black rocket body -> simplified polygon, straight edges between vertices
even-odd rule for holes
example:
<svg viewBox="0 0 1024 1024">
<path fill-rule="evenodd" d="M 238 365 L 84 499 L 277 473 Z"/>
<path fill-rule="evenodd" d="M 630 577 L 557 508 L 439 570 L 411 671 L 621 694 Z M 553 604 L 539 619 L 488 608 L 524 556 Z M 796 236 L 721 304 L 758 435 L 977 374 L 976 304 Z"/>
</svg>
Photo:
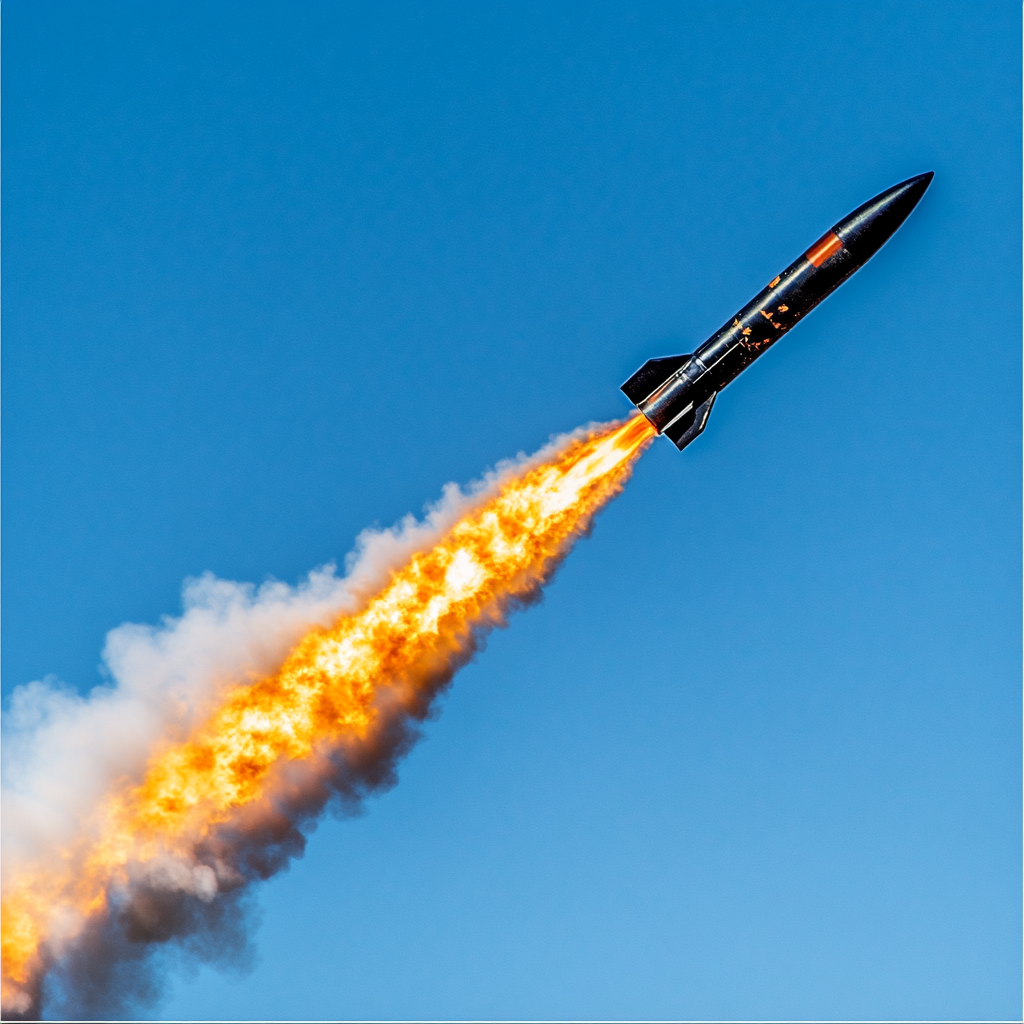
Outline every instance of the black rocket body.
<svg viewBox="0 0 1024 1024">
<path fill-rule="evenodd" d="M 718 393 L 878 251 L 910 214 L 931 182 L 934 173 L 930 171 L 893 186 L 846 216 L 693 353 L 649 360 L 620 387 L 657 430 L 682 450 L 703 431 Z"/>
</svg>

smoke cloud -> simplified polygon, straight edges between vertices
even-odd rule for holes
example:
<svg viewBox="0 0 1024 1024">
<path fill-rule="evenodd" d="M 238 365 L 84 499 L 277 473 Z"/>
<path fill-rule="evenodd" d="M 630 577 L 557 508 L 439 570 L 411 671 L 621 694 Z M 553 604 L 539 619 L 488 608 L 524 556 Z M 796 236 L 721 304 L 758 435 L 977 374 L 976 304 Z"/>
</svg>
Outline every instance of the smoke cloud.
<svg viewBox="0 0 1024 1024">
<path fill-rule="evenodd" d="M 100 839 L 99 811 L 110 792 L 141 783 L 155 755 L 182 743 L 222 702 L 224 695 L 272 675 L 304 635 L 360 612 L 414 554 L 431 548 L 463 517 L 492 498 L 509 478 L 543 463 L 594 428 L 557 438 L 536 456 L 507 462 L 465 491 L 452 483 L 420 522 L 409 515 L 395 527 L 362 533 L 340 576 L 332 564 L 314 571 L 295 587 L 273 580 L 260 586 L 223 580 L 208 574 L 184 583 L 181 616 L 164 618 L 157 626 L 124 624 L 108 633 L 102 659 L 107 682 L 84 698 L 52 677 L 16 688 L 4 717 L 2 866 L 4 888 L 27 873 L 66 870 L 68 849 Z M 264 795 L 194 842 L 161 849 L 157 855 L 130 862 L 97 911 L 50 920 L 33 969 L 5 999 L 4 1019 L 36 1019 L 44 1007 L 48 1015 L 86 1019 L 130 1016 L 158 999 L 166 971 L 208 963 L 228 971 L 251 967 L 254 905 L 250 883 L 271 877 L 303 853 L 307 837 L 326 808 L 340 814 L 356 812 L 365 796 L 394 785 L 396 764 L 417 740 L 421 723 L 457 669 L 474 655 L 484 631 L 503 623 L 506 612 L 535 598 L 559 560 L 551 557 L 532 583 L 514 588 L 450 647 L 417 669 L 415 685 L 391 696 L 383 690 L 375 727 L 352 742 L 321 744 L 308 757 L 278 765 Z"/>
</svg>

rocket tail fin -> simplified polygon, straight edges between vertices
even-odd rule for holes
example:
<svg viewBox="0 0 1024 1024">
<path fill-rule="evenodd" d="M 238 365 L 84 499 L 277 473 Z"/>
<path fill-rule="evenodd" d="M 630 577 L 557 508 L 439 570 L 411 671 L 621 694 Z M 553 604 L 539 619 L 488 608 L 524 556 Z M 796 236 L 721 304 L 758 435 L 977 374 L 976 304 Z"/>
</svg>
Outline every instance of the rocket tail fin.
<svg viewBox="0 0 1024 1024">
<path fill-rule="evenodd" d="M 650 395 L 690 358 L 690 353 L 648 360 L 619 388 L 633 404 L 637 405 Z"/>
<path fill-rule="evenodd" d="M 703 404 L 669 425 L 663 432 L 676 446 L 681 451 L 698 436 L 705 429 L 717 392 L 714 392 Z"/>
</svg>

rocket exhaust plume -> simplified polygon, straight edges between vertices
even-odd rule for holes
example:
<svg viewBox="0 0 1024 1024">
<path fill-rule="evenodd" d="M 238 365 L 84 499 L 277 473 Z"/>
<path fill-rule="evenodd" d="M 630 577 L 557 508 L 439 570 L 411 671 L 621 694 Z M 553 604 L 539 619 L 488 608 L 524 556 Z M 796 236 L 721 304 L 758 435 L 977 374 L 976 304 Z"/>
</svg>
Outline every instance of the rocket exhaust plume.
<svg viewBox="0 0 1024 1024">
<path fill-rule="evenodd" d="M 5 799 L 2 917 L 3 1012 L 6 1019 L 37 1019 L 44 1010 L 73 1017 L 109 1017 L 155 998 L 168 953 L 212 961 L 245 958 L 248 883 L 270 877 L 303 851 L 306 833 L 327 805 L 353 809 L 365 795 L 394 783 L 395 764 L 417 739 L 417 727 L 457 669 L 471 658 L 484 634 L 534 598 L 599 510 L 621 490 L 655 429 L 640 416 L 561 439 L 536 457 L 500 471 L 468 496 L 454 488 L 426 522 L 364 538 L 361 555 L 343 582 L 323 571 L 297 592 L 277 583 L 254 593 L 208 578 L 186 590 L 186 613 L 157 631 L 125 626 L 111 633 L 105 657 L 120 685 L 84 699 L 35 683 L 15 693 L 11 713 L 24 734 L 7 742 L 18 759 Z M 81 780 L 82 791 L 68 792 L 71 779 Z M 132 725 L 117 734 L 113 721 Z"/>
</svg>

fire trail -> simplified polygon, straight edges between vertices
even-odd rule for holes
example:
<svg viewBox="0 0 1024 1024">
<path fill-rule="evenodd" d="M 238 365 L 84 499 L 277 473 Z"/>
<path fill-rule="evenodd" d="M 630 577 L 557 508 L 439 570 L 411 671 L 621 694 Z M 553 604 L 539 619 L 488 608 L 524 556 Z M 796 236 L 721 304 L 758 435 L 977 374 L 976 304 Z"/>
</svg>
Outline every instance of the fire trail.
<svg viewBox="0 0 1024 1024">
<path fill-rule="evenodd" d="M 145 980 L 147 951 L 238 922 L 238 896 L 252 880 L 268 877 L 303 848 L 299 826 L 315 817 L 333 797 L 350 802 L 393 780 L 394 764 L 416 738 L 415 726 L 458 668 L 472 656 L 480 636 L 533 599 L 598 511 L 623 488 L 636 457 L 655 434 L 655 427 L 640 415 L 561 445 L 552 456 L 508 476 L 493 495 L 465 513 L 432 545 L 414 553 L 359 611 L 339 617 L 330 628 L 311 627 L 273 673 L 220 694 L 217 705 L 185 739 L 155 748 L 141 777 L 115 785 L 81 825 L 76 839 L 38 863 L 18 864 L 5 880 L 2 910 L 3 1007 L 6 1018 L 35 1018 L 44 1010 L 44 994 L 56 989 L 69 1016 L 103 1015 L 153 994 Z"/>
</svg>

